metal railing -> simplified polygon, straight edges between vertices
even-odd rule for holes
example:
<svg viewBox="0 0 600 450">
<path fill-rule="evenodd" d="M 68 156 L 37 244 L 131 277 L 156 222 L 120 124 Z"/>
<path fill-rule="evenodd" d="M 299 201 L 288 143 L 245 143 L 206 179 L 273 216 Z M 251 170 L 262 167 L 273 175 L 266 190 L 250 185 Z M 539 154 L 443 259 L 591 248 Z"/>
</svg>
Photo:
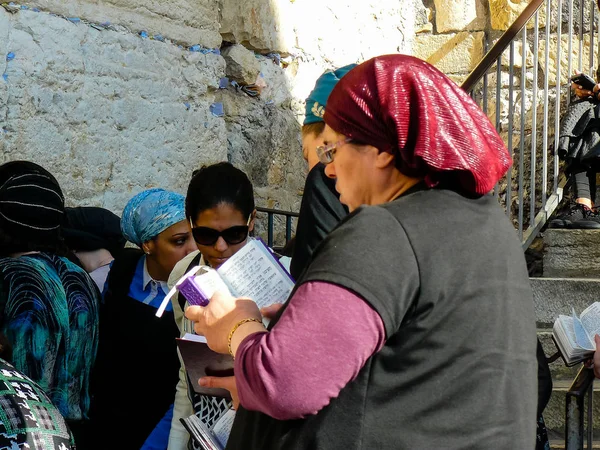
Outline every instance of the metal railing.
<svg viewBox="0 0 600 450">
<path fill-rule="evenodd" d="M 293 231 L 293 220 L 298 218 L 299 214 L 296 212 L 287 211 L 269 208 L 257 207 L 257 219 L 262 218 L 266 213 L 267 217 L 267 243 L 269 247 L 279 251 L 283 249 L 287 243 L 291 240 Z M 276 236 L 275 229 L 276 216 L 281 217 L 280 221 L 284 222 L 284 235 L 285 243 L 283 244 L 275 245 L 275 240 Z"/>
<path fill-rule="evenodd" d="M 561 170 L 558 152 L 561 119 L 570 101 L 570 77 L 576 70 L 593 74 L 596 63 L 595 57 L 598 23 L 595 0 L 532 0 L 506 32 L 494 42 L 493 33 L 486 33 L 485 48 L 491 47 L 482 60 L 462 84 L 492 120 L 513 156 L 514 164 L 494 191 L 505 208 L 519 235 L 524 249 L 527 249 L 560 203 L 567 181 Z"/>
<path fill-rule="evenodd" d="M 584 446 L 584 441 L 587 441 L 586 449 L 591 450 L 593 443 L 593 425 L 592 418 L 593 383 L 595 376 L 592 369 L 582 366 L 567 393 L 566 398 L 565 448 L 565 450 L 583 450 Z M 587 422 L 587 437 L 585 431 L 585 422 Z"/>
</svg>

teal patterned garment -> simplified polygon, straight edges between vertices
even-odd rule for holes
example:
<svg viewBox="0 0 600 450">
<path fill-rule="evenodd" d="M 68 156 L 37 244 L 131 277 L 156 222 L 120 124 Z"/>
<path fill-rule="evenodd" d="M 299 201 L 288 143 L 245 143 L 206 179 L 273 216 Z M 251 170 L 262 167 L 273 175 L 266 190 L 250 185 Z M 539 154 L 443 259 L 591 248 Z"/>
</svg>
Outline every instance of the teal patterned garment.
<svg viewBox="0 0 600 450">
<path fill-rule="evenodd" d="M 13 346 L 13 366 L 41 386 L 66 420 L 81 420 L 87 418 L 90 401 L 89 385 L 91 369 L 95 360 L 98 341 L 98 315 L 99 293 L 94 283 L 85 271 L 67 259 L 46 253 L 37 253 L 16 258 L 0 258 L 0 328 Z"/>
</svg>

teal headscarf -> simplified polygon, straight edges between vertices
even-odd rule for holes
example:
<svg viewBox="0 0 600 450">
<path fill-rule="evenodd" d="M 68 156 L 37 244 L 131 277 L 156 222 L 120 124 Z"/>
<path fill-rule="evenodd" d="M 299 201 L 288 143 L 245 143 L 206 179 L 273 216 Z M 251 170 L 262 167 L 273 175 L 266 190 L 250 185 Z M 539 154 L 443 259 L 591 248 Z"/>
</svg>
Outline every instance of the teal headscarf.
<svg viewBox="0 0 600 450">
<path fill-rule="evenodd" d="M 354 67 L 356 67 L 356 64 L 351 64 L 335 70 L 336 71 L 327 71 L 320 76 L 317 80 L 314 88 L 306 100 L 304 125 L 319 122 L 323 122 L 323 117 L 327 100 L 331 92 L 339 80 Z"/>
<path fill-rule="evenodd" d="M 169 227 L 185 219 L 185 197 L 180 194 L 162 189 L 154 188 L 141 192 L 132 198 L 125 207 L 121 219 L 121 229 L 123 234 L 127 240 L 141 247 L 142 244 L 153 238 Z"/>
</svg>

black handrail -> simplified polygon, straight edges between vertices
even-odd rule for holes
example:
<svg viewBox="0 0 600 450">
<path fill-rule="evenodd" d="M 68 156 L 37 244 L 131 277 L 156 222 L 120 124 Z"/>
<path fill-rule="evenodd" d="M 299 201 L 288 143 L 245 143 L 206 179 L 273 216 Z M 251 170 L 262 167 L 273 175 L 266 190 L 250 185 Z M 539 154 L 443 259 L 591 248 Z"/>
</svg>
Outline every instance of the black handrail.
<svg viewBox="0 0 600 450">
<path fill-rule="evenodd" d="M 515 21 L 502 35 L 499 39 L 467 77 L 461 85 L 462 89 L 468 92 L 475 86 L 477 82 L 481 80 L 487 72 L 503 53 L 514 39 L 536 12 L 544 2 L 544 0 L 532 0 L 525 8 Z"/>
<path fill-rule="evenodd" d="M 584 440 L 584 402 L 587 396 L 587 448 L 592 450 L 593 429 L 592 412 L 593 384 L 595 377 L 593 369 L 582 366 L 567 393 L 566 398 L 565 448 L 567 450 L 583 450 Z"/>
<path fill-rule="evenodd" d="M 286 220 L 285 235 L 285 243 L 287 244 L 292 237 L 292 218 L 299 216 L 299 213 L 295 212 L 269 208 L 257 207 L 256 210 L 261 213 L 268 213 L 267 238 L 268 242 L 267 243 L 269 247 L 273 248 L 274 234 L 274 215 L 284 216 Z"/>
</svg>

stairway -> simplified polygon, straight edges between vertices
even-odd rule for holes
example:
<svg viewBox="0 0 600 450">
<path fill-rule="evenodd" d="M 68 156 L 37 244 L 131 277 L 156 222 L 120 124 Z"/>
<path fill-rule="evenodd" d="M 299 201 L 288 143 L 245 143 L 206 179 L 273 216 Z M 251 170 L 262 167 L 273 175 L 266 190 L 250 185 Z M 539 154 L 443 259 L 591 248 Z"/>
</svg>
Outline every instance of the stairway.
<svg viewBox="0 0 600 450">
<path fill-rule="evenodd" d="M 572 230 L 548 229 L 542 233 L 543 245 L 543 276 L 529 278 L 533 289 L 539 338 L 548 357 L 557 351 L 551 337 L 551 332 L 554 321 L 559 314 L 570 314 L 573 307 L 578 314 L 592 303 L 600 300 L 600 230 Z M 565 396 L 580 367 L 567 368 L 561 358 L 550 364 L 553 378 L 553 393 L 544 415 L 553 450 L 564 448 Z M 594 384 L 593 416 L 594 428 L 594 448 L 600 448 L 600 381 Z"/>
</svg>

